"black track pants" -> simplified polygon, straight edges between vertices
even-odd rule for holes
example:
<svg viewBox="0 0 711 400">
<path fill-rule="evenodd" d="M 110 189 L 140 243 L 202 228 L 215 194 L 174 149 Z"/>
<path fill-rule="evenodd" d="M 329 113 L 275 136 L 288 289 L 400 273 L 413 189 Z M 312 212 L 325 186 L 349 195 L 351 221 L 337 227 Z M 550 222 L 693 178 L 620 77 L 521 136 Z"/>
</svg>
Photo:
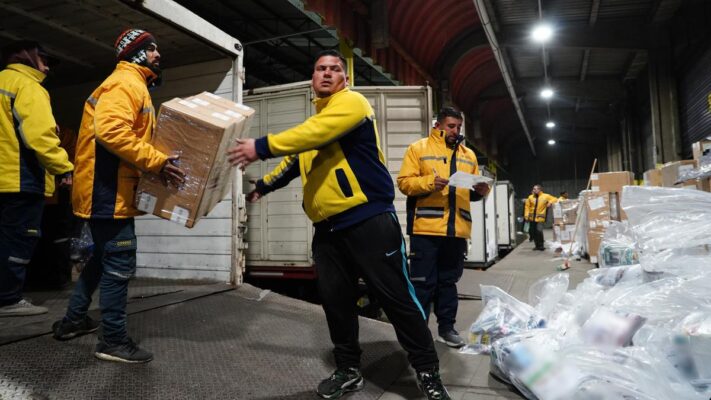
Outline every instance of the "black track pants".
<svg viewBox="0 0 711 400">
<path fill-rule="evenodd" d="M 373 217 L 348 228 L 333 232 L 317 228 L 313 242 L 313 250 L 318 276 L 318 286 L 334 348 L 334 354 L 338 368 L 359 367 L 361 351 L 358 341 L 357 284 L 359 276 L 364 279 L 372 295 L 378 300 L 395 329 L 398 340 L 408 354 L 408 358 L 415 371 L 427 370 L 439 365 L 431 334 L 427 326 L 422 308 L 418 302 L 407 274 L 405 247 L 399 224 L 394 214 L 387 213 Z"/>
</svg>

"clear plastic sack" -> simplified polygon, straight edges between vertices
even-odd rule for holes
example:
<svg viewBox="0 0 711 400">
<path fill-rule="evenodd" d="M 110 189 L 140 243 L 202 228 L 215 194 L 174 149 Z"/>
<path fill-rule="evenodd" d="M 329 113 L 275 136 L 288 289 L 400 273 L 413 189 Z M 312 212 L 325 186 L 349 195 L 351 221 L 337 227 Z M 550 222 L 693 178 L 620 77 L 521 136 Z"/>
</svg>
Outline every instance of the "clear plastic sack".
<svg viewBox="0 0 711 400">
<path fill-rule="evenodd" d="M 612 221 L 605 231 L 598 252 L 598 261 L 600 268 L 612 267 L 626 265 L 633 265 L 638 263 L 638 253 L 636 249 L 636 243 L 626 221 L 622 222 Z"/>
<path fill-rule="evenodd" d="M 94 244 L 88 221 L 82 222 L 78 237 L 71 238 L 70 247 L 70 259 L 80 272 L 83 268 L 83 267 L 89 260 L 92 257 L 94 249 Z"/>
<path fill-rule="evenodd" d="M 568 290 L 569 282 L 569 273 L 561 272 L 544 277 L 535 282 L 529 289 L 529 304 L 534 307 L 538 315 L 545 317 L 551 314 L 558 303 L 563 297 Z"/>
<path fill-rule="evenodd" d="M 470 327 L 468 337 L 468 344 L 459 352 L 470 354 L 488 354 L 492 343 L 499 339 L 509 335 L 545 326 L 545 322 L 531 306 L 518 300 L 499 288 L 494 286 L 480 285 L 484 307 L 481 313 Z"/>
</svg>

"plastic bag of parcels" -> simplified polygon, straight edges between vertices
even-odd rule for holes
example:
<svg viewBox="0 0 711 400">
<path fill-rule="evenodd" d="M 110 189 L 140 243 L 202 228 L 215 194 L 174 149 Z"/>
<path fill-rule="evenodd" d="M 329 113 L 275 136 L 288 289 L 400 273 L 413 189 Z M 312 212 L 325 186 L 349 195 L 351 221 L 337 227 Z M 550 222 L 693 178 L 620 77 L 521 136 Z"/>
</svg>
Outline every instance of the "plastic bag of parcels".
<svg viewBox="0 0 711 400">
<path fill-rule="evenodd" d="M 541 278 L 529 287 L 529 304 L 533 306 L 539 316 L 546 317 L 553 312 L 556 305 L 563 297 L 567 291 L 569 286 L 569 273 L 561 272 Z"/>
<path fill-rule="evenodd" d="M 650 400 L 703 399 L 704 395 L 695 390 L 679 373 L 673 366 L 665 361 L 662 354 L 639 347 L 629 347 L 605 351 L 578 343 L 570 338 L 561 337 L 557 332 L 550 330 L 535 330 L 514 335 L 501 339 L 491 347 L 491 373 L 514 385 L 527 399 L 556 400 L 570 399 L 583 400 L 621 400 L 625 399 Z"/>
<path fill-rule="evenodd" d="M 488 354 L 492 343 L 499 339 L 509 335 L 544 326 L 545 322 L 537 313 L 535 309 L 529 305 L 518 300 L 501 289 L 494 286 L 480 285 L 484 307 L 481 313 L 469 328 L 468 343 L 460 352 L 470 354 Z"/>
<path fill-rule="evenodd" d="M 598 252 L 598 261 L 600 268 L 612 267 L 626 265 L 633 265 L 638 263 L 638 255 L 636 249 L 636 243 L 632 236 L 632 232 L 629 231 L 629 227 L 626 221 L 622 222 L 612 221 L 605 231 Z"/>
<path fill-rule="evenodd" d="M 711 248 L 708 246 L 701 246 L 697 247 L 667 250 L 661 252 L 642 254 L 639 259 L 643 270 L 643 276 L 644 282 L 650 282 L 664 278 L 679 276 L 694 276 L 711 271 Z"/>
<path fill-rule="evenodd" d="M 630 227 L 639 248 L 643 253 L 649 253 L 672 249 L 692 248 L 711 244 L 711 193 L 695 190 L 683 190 L 672 188 L 631 186 L 624 186 L 621 204 L 628 217 Z"/>
</svg>

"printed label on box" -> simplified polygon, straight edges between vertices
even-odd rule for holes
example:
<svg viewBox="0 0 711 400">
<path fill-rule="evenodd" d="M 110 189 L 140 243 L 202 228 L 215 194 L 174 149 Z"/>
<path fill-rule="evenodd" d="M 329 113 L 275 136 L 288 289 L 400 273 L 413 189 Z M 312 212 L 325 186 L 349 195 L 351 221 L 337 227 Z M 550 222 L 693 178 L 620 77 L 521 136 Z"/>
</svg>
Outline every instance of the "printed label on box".
<svg viewBox="0 0 711 400">
<path fill-rule="evenodd" d="M 561 205 L 559 203 L 555 203 L 553 206 L 553 214 L 554 218 L 563 218 L 562 209 Z"/>
<path fill-rule="evenodd" d="M 216 99 L 218 99 L 221 97 L 219 96 L 209 92 L 205 92 L 204 94 L 209 97 Z"/>
<path fill-rule="evenodd" d="M 600 191 L 600 187 L 598 186 L 591 186 L 591 191 L 595 192 L 599 192 Z"/>
<path fill-rule="evenodd" d="M 145 192 L 141 192 L 138 197 L 137 208 L 139 210 L 147 213 L 152 214 L 155 208 L 157 201 L 157 197 Z"/>
<path fill-rule="evenodd" d="M 593 180 L 598 180 L 599 178 L 598 174 L 591 174 L 591 175 L 590 179 Z"/>
<path fill-rule="evenodd" d="M 170 220 L 177 223 L 182 225 L 186 225 L 187 222 L 189 217 L 189 212 L 187 209 L 177 206 L 175 206 L 171 214 L 171 218 Z"/>
<path fill-rule="evenodd" d="M 250 111 L 252 109 L 249 107 L 241 104 L 235 103 L 235 104 L 237 107 L 246 111 Z"/>
<path fill-rule="evenodd" d="M 224 113 L 234 118 L 239 119 L 244 119 L 244 117 L 242 114 L 235 112 L 231 110 L 226 110 Z"/>
<path fill-rule="evenodd" d="M 604 207 L 605 205 L 604 199 L 602 197 L 598 197 L 588 201 L 588 203 L 590 210 L 596 210 Z"/>
<path fill-rule="evenodd" d="M 196 104 L 188 101 L 182 100 L 178 101 L 179 104 L 186 106 L 190 108 L 196 108 L 199 106 Z"/>
</svg>

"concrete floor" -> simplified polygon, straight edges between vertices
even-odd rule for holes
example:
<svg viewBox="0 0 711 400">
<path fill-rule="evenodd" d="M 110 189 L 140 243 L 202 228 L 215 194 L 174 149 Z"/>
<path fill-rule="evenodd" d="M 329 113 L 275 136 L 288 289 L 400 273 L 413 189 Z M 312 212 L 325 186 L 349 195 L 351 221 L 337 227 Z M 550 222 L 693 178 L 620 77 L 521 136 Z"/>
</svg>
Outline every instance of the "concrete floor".
<svg viewBox="0 0 711 400">
<path fill-rule="evenodd" d="M 223 285 L 200 285 L 155 281 L 138 281 L 130 292 L 129 331 L 157 355 L 155 361 L 143 366 L 119 365 L 95 360 L 91 354 L 96 339 L 93 335 L 65 343 L 53 341 L 49 333 L 50 322 L 60 316 L 66 306 L 67 292 L 39 293 L 29 294 L 35 302 L 49 306 L 50 314 L 36 317 L 0 319 L 0 400 L 33 399 L 195 399 L 315 399 L 314 388 L 333 368 L 330 343 L 323 313 L 318 306 L 271 293 L 264 297 L 264 292 L 248 285 L 233 291 Z M 528 297 L 528 287 L 539 278 L 555 272 L 561 261 L 550 253 L 533 251 L 531 243 L 525 242 L 486 271 L 466 270 L 459 284 L 461 298 L 456 327 L 464 337 L 482 308 L 481 301 L 475 300 L 479 294 L 479 284 L 496 285 L 525 302 Z M 364 319 L 361 323 L 361 338 L 366 388 L 361 392 L 350 394 L 343 399 L 421 399 L 413 374 L 390 326 L 382 322 Z M 514 399 L 521 398 L 506 386 L 490 378 L 488 372 L 489 356 L 465 355 L 437 342 L 443 378 L 454 399 Z M 592 266 L 585 262 L 573 262 L 570 271 L 571 287 L 581 281 Z M 432 332 L 436 335 L 436 323 L 431 321 Z"/>
</svg>

